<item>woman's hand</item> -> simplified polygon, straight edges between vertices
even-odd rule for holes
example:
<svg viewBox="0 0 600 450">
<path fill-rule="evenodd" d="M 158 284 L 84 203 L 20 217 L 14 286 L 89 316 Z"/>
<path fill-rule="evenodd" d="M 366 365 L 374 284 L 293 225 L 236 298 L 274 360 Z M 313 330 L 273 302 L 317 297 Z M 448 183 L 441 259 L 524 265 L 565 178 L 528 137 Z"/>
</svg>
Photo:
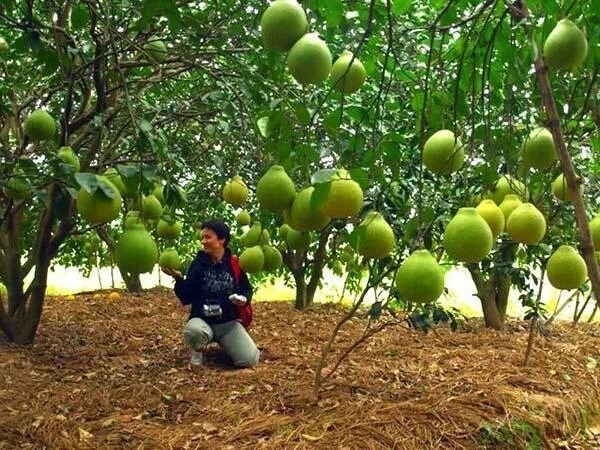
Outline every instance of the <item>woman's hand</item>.
<svg viewBox="0 0 600 450">
<path fill-rule="evenodd" d="M 181 272 L 171 268 L 163 267 L 161 269 L 163 272 L 177 280 L 178 279 L 183 279 L 183 276 Z"/>
</svg>

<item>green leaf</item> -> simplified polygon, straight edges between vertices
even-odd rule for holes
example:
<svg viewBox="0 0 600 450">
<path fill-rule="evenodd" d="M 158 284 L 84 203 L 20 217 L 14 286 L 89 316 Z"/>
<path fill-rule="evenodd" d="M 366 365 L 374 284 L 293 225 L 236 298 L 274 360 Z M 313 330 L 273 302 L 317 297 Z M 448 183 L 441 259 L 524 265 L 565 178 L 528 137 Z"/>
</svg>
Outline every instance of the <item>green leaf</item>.
<svg viewBox="0 0 600 450">
<path fill-rule="evenodd" d="M 324 126 L 332 130 L 335 130 L 339 128 L 341 123 L 342 117 L 342 112 L 340 108 L 338 108 L 333 111 L 327 115 L 323 122 Z"/>
<path fill-rule="evenodd" d="M 84 189 L 91 195 L 95 193 L 98 187 L 98 180 L 96 175 L 92 173 L 83 172 L 79 172 L 75 174 L 75 178 L 79 185 Z"/>
<path fill-rule="evenodd" d="M 260 118 L 259 118 L 257 122 L 257 124 L 259 131 L 264 138 L 269 138 L 270 136 L 270 131 L 268 126 L 269 122 L 269 118 L 268 116 L 264 116 Z"/>
<path fill-rule="evenodd" d="M 357 168 L 349 170 L 349 172 L 351 179 L 355 181 L 359 184 L 362 189 L 364 189 L 368 188 L 370 183 L 369 179 L 368 174 L 366 171 L 361 168 Z"/>
<path fill-rule="evenodd" d="M 86 28 L 89 22 L 90 18 L 89 14 L 89 10 L 85 5 L 78 5 L 74 6 L 71 15 L 71 23 L 74 30 L 80 30 Z"/>
<path fill-rule="evenodd" d="M 330 182 L 326 183 L 322 183 L 316 184 L 311 196 L 310 206 L 313 211 L 318 211 L 321 207 L 327 200 L 331 186 Z"/>
<path fill-rule="evenodd" d="M 396 15 L 400 15 L 405 13 L 409 11 L 411 6 L 412 6 L 412 0 L 393 0 L 392 7 L 391 6 L 392 13 Z"/>
<path fill-rule="evenodd" d="M 294 106 L 294 110 L 300 124 L 303 125 L 308 125 L 310 122 L 310 118 L 311 116 L 309 111 L 304 104 L 297 104 Z"/>
<path fill-rule="evenodd" d="M 343 17 L 344 12 L 344 8 L 341 0 L 323 0 L 319 2 L 319 12 L 325 16 L 327 23 L 329 28 L 337 27 L 340 23 Z"/>
<path fill-rule="evenodd" d="M 311 177 L 311 184 L 314 185 L 330 182 L 333 176 L 337 175 L 337 169 L 321 169 L 313 174 Z"/>
<path fill-rule="evenodd" d="M 97 178 L 97 185 L 107 198 L 116 199 L 120 197 L 119 191 L 115 187 L 108 179 L 104 178 Z"/>
</svg>

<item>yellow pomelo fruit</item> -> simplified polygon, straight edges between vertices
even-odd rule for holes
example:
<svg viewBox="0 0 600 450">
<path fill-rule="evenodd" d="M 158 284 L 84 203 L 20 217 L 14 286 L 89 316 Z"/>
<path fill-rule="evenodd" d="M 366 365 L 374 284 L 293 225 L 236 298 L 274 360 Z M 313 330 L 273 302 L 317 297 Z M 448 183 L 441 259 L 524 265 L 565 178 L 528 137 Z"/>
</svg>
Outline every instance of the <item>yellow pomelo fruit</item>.
<svg viewBox="0 0 600 450">
<path fill-rule="evenodd" d="M 144 49 L 156 62 L 160 63 L 164 62 L 167 57 L 167 50 L 166 46 L 162 40 L 155 36 L 152 36 L 144 46 Z"/>
<path fill-rule="evenodd" d="M 288 54 L 287 63 L 289 69 L 293 77 L 301 84 L 317 84 L 322 82 L 328 77 L 332 67 L 332 57 L 326 43 L 313 33 L 307 33 L 300 38 L 293 46 Z"/>
<path fill-rule="evenodd" d="M 155 196 L 164 207 L 165 204 L 165 200 L 163 191 L 163 187 L 160 183 L 153 188 L 151 194 Z"/>
<path fill-rule="evenodd" d="M 80 163 L 79 159 L 70 146 L 64 146 L 59 149 L 57 153 L 58 158 L 62 160 L 66 164 L 70 164 L 73 168 L 74 172 L 78 172 L 80 169 Z"/>
<path fill-rule="evenodd" d="M 123 233 L 119 238 L 115 248 L 115 260 L 120 270 L 127 273 L 138 274 L 147 272 L 151 272 L 158 259 L 159 254 L 157 246 L 152 236 L 148 233 L 143 225 L 139 224 L 134 224 Z"/>
<path fill-rule="evenodd" d="M 108 299 L 112 301 L 119 300 L 120 298 L 120 294 L 117 292 L 112 292 L 108 295 Z"/>
<path fill-rule="evenodd" d="M 144 197 L 142 201 L 142 214 L 144 218 L 149 219 L 159 219 L 163 212 L 163 208 L 160 202 L 154 195 L 150 194 L 150 195 Z"/>
<path fill-rule="evenodd" d="M 552 191 L 554 196 L 558 199 L 562 201 L 571 201 L 573 200 L 572 196 L 568 187 L 566 178 L 562 172 L 555 179 L 552 183 Z M 580 183 L 579 188 L 579 192 L 582 193 L 583 191 L 582 186 Z"/>
<path fill-rule="evenodd" d="M 452 258 L 457 261 L 468 263 L 478 262 L 485 258 L 493 247 L 493 237 L 491 229 L 487 223 L 475 208 L 461 208 L 448 224 L 444 232 L 444 247 L 448 255 Z"/>
<path fill-rule="evenodd" d="M 180 258 L 176 249 L 172 248 L 167 248 L 160 254 L 159 259 L 159 266 L 162 268 L 170 268 L 178 271 L 181 267 L 181 262 Z"/>
<path fill-rule="evenodd" d="M 21 200 L 26 198 L 30 196 L 31 192 L 31 185 L 28 178 L 26 176 L 21 170 L 17 169 L 10 177 L 6 183 L 4 187 L 4 192 L 7 197 L 14 200 Z"/>
<path fill-rule="evenodd" d="M 366 78 L 366 72 L 364 66 L 357 57 L 352 61 L 353 54 L 349 51 L 344 51 L 332 66 L 330 77 L 335 90 L 344 93 L 352 93 L 358 91 L 363 84 Z"/>
<path fill-rule="evenodd" d="M 544 217 L 540 211 L 531 203 L 523 203 L 514 210 L 511 214 L 506 225 L 506 229 L 511 238 L 517 242 L 530 245 L 540 242 L 544 237 L 546 230 L 546 222 Z"/>
<path fill-rule="evenodd" d="M 600 251 L 600 212 L 589 222 L 589 226 L 594 246 L 596 251 Z"/>
<path fill-rule="evenodd" d="M 245 210 L 243 210 L 237 214 L 235 219 L 237 224 L 240 226 L 245 226 L 250 225 L 251 221 L 251 217 L 249 213 Z"/>
<path fill-rule="evenodd" d="M 505 228 L 507 222 L 510 215 L 516 208 L 522 204 L 522 202 L 517 195 L 511 194 L 507 194 L 502 202 L 499 207 L 503 214 L 505 221 Z"/>
<path fill-rule="evenodd" d="M 523 146 L 521 154 L 525 165 L 540 170 L 548 169 L 550 167 L 556 162 L 557 156 L 553 137 L 550 131 L 545 128 L 535 128 L 530 134 Z"/>
<path fill-rule="evenodd" d="M 291 206 L 296 194 L 294 183 L 287 174 L 282 166 L 278 165 L 272 165 L 269 169 L 261 178 L 258 183 L 256 189 L 256 195 L 262 209 L 264 209 L 275 212 L 279 212 Z"/>
<path fill-rule="evenodd" d="M 587 55 L 588 47 L 587 39 L 581 30 L 571 21 L 567 19 L 561 19 L 548 36 L 545 42 L 543 51 L 544 59 L 547 64 L 551 69 L 562 70 L 569 70 L 577 67 L 583 63 Z"/>
<path fill-rule="evenodd" d="M 490 194 L 490 198 L 498 205 L 500 205 L 504 199 L 506 195 L 512 194 L 517 196 L 522 201 L 527 201 L 529 194 L 528 190 L 523 183 L 515 179 L 509 175 L 504 175 L 495 184 L 493 191 Z"/>
<path fill-rule="evenodd" d="M 464 148 L 459 138 L 456 138 L 453 132 L 449 130 L 440 130 L 432 135 L 425 143 L 423 150 L 423 162 L 426 167 L 434 173 L 438 175 L 445 175 L 456 171 L 462 167 L 464 160 Z"/>
<path fill-rule="evenodd" d="M 282 256 L 278 249 L 268 245 L 263 245 L 262 249 L 264 256 L 264 263 L 263 270 L 268 272 L 276 270 L 282 265 Z"/>
<path fill-rule="evenodd" d="M 360 228 L 358 242 L 358 253 L 368 258 L 374 258 L 381 259 L 387 257 L 393 250 L 395 242 L 395 237 L 392 229 L 381 214 L 375 211 L 370 211 L 361 223 Z"/>
<path fill-rule="evenodd" d="M 224 186 L 222 194 L 225 201 L 230 204 L 234 206 L 242 206 L 246 202 L 248 195 L 248 189 L 246 185 L 240 176 L 236 175 Z"/>
<path fill-rule="evenodd" d="M 265 259 L 261 246 L 255 245 L 244 250 L 239 258 L 240 267 L 247 273 L 257 273 L 261 271 L 264 267 Z"/>
<path fill-rule="evenodd" d="M 311 237 L 309 232 L 301 232 L 290 228 L 287 233 L 286 238 L 287 245 L 290 249 L 299 251 L 307 249 L 310 245 L 311 241 Z"/>
<path fill-rule="evenodd" d="M 261 17 L 261 36 L 266 47 L 271 49 L 285 51 L 289 50 L 306 32 L 308 28 L 308 22 L 305 12 L 296 0 L 276 0 L 270 4 Z"/>
<path fill-rule="evenodd" d="M 93 194 L 89 194 L 83 187 L 79 190 L 77 200 L 77 208 L 81 216 L 87 221 L 93 224 L 107 223 L 119 216 L 122 204 L 122 198 L 120 193 L 116 186 L 105 177 L 100 175 L 95 175 L 99 185 Z M 111 192 L 111 197 L 107 196 L 103 189 L 100 188 L 100 183 L 107 190 Z"/>
<path fill-rule="evenodd" d="M 174 221 L 170 222 L 164 219 L 160 219 L 157 224 L 156 229 L 158 237 L 165 239 L 169 239 L 173 240 L 177 239 L 180 235 L 182 230 L 182 224 L 178 221 Z"/>
<path fill-rule="evenodd" d="M 121 194 L 123 194 L 126 192 L 126 188 L 122 180 L 120 175 L 116 169 L 114 168 L 109 168 L 102 174 L 117 187 Z"/>
<path fill-rule="evenodd" d="M 326 200 L 321 206 L 320 210 L 323 215 L 330 218 L 347 218 L 355 215 L 361 210 L 363 202 L 363 192 L 359 184 L 353 180 L 340 178 L 341 179 L 333 179 L 330 183 L 330 189 Z"/>
<path fill-rule="evenodd" d="M 505 225 L 505 218 L 502 210 L 490 199 L 482 200 L 476 208 L 477 211 L 486 222 L 490 228 L 492 232 L 494 238 L 498 236 L 504 229 Z"/>
<path fill-rule="evenodd" d="M 416 250 L 401 265 L 396 274 L 395 283 L 401 297 L 405 300 L 418 303 L 431 303 L 438 299 L 443 292 L 445 275 L 443 269 L 429 251 L 425 250 Z"/>
<path fill-rule="evenodd" d="M 284 211 L 284 217 L 289 225 L 297 231 L 305 231 L 320 230 L 326 226 L 330 221 L 330 218 L 326 217 L 318 210 L 312 208 L 311 203 L 312 194 L 315 188 L 311 186 L 300 191 L 296 196 L 289 210 Z"/>
<path fill-rule="evenodd" d="M 553 286 L 558 289 L 569 290 L 579 288 L 585 281 L 587 277 L 587 267 L 583 258 L 576 249 L 568 245 L 561 245 L 551 256 L 548 261 L 546 267 L 548 279 Z"/>
<path fill-rule="evenodd" d="M 44 110 L 38 109 L 33 112 L 28 116 L 23 125 L 24 132 L 32 141 L 43 141 L 51 139 L 54 135 L 56 131 L 56 126 L 54 120 L 50 114 Z"/>
</svg>

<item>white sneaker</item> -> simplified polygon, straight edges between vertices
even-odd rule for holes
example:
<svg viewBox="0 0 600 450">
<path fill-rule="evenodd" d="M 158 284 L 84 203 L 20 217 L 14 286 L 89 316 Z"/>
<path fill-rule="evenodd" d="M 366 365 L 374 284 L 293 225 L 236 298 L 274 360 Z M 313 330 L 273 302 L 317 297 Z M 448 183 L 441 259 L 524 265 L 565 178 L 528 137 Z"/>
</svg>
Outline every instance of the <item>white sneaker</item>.
<svg viewBox="0 0 600 450">
<path fill-rule="evenodd" d="M 204 356 L 202 351 L 192 351 L 191 354 L 190 364 L 193 366 L 201 366 L 204 362 Z"/>
</svg>

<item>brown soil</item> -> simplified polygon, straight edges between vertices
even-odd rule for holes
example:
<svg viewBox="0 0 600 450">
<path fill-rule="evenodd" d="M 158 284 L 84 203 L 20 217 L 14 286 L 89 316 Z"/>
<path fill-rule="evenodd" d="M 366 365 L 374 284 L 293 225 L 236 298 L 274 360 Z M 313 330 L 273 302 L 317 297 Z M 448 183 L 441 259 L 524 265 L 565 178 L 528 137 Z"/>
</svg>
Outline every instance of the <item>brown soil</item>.
<svg viewBox="0 0 600 450">
<path fill-rule="evenodd" d="M 472 324 L 458 333 L 442 328 L 427 334 L 393 324 L 354 350 L 324 385 L 317 403 L 312 395 L 316 364 L 322 347 L 343 312 L 340 306 L 325 305 L 300 313 L 286 303 L 256 303 L 252 336 L 264 350 L 258 369 L 233 370 L 215 343 L 210 349 L 206 366 L 191 370 L 188 353 L 181 342 L 181 330 L 188 313 L 176 305 L 170 290 L 155 290 L 139 295 L 121 293 L 120 300 L 108 300 L 108 292 L 78 295 L 73 301 L 63 297 L 48 298 L 35 346 L 24 349 L 0 342 L 0 448 L 102 449 L 115 448 L 158 449 L 373 449 L 600 448 L 592 431 L 579 431 L 584 423 L 592 428 L 600 403 L 600 386 L 595 361 L 600 359 L 600 327 L 589 325 L 554 324 L 547 336 L 537 336 L 530 367 L 522 367 L 528 332 L 525 322 L 512 322 L 502 334 Z M 367 320 L 361 317 L 350 320 L 335 343 L 332 360 L 364 333 Z"/>
</svg>

